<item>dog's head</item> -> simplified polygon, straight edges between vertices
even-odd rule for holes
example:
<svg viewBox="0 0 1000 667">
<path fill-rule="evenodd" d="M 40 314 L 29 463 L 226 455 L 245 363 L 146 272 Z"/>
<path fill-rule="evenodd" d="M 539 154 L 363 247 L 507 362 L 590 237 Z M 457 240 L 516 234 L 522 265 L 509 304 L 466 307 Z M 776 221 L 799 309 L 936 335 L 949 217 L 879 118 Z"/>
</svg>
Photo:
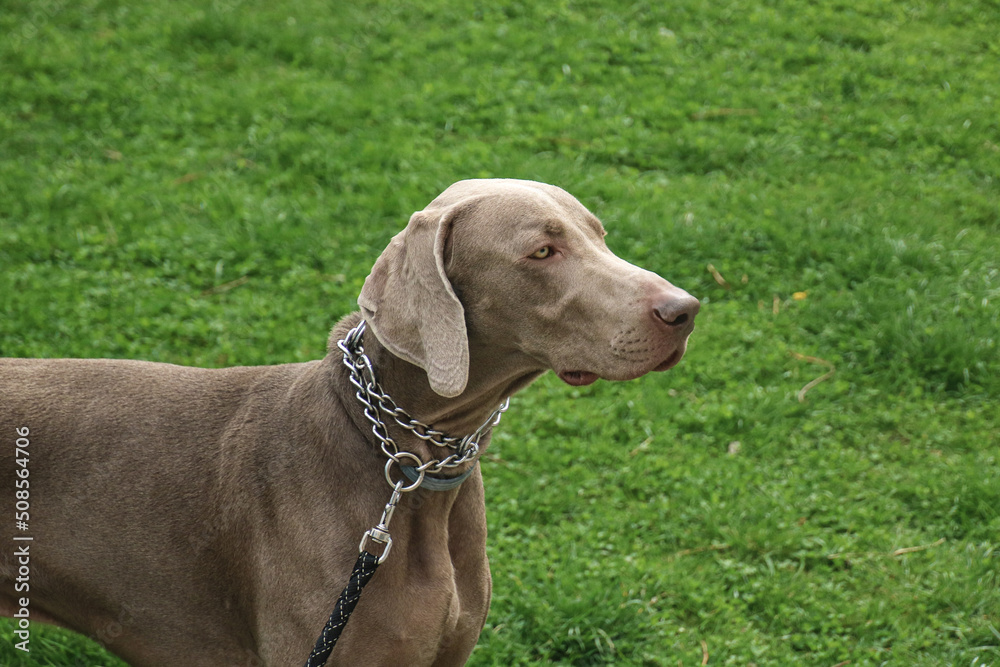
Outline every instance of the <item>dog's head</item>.
<svg viewBox="0 0 1000 667">
<path fill-rule="evenodd" d="M 618 258 L 606 247 L 602 223 L 571 195 L 557 187 L 531 181 L 488 179 L 459 181 L 411 218 L 406 228 L 394 237 L 376 262 L 359 296 L 359 306 L 379 341 L 395 355 L 426 370 L 432 390 L 445 397 L 459 396 L 468 383 L 470 342 L 491 347 L 524 372 L 552 369 L 569 385 L 586 385 L 598 379 L 626 380 L 673 367 L 682 357 L 700 305 L 697 299 L 658 276 Z"/>
</svg>

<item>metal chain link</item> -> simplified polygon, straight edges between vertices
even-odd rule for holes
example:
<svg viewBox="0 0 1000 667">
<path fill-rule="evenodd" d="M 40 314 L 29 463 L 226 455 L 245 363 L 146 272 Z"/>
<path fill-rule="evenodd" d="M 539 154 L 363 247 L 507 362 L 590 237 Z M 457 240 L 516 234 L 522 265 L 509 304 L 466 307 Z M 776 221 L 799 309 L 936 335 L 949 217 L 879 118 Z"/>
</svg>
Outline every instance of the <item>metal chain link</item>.
<svg viewBox="0 0 1000 667">
<path fill-rule="evenodd" d="M 401 492 L 411 491 L 421 485 L 425 474 L 437 474 L 446 469 L 454 468 L 475 460 L 480 455 L 479 442 L 483 435 L 500 422 L 503 413 L 509 408 L 509 397 L 472 433 L 461 438 L 448 435 L 415 419 L 395 402 L 381 387 L 376 379 L 372 363 L 365 353 L 361 340 L 367 323 L 363 320 L 336 344 L 343 353 L 343 362 L 350 372 L 349 380 L 357 390 L 355 395 L 364 407 L 364 415 L 372 425 L 372 431 L 388 459 L 385 469 L 386 481 L 395 489 L 398 485 L 390 478 L 390 469 L 393 463 L 401 466 L 412 462 L 419 478 L 408 486 L 398 487 Z M 441 459 L 435 459 L 425 462 L 413 453 L 400 450 L 388 431 L 383 414 L 393 419 L 399 426 L 432 445 L 454 451 Z"/>
</svg>

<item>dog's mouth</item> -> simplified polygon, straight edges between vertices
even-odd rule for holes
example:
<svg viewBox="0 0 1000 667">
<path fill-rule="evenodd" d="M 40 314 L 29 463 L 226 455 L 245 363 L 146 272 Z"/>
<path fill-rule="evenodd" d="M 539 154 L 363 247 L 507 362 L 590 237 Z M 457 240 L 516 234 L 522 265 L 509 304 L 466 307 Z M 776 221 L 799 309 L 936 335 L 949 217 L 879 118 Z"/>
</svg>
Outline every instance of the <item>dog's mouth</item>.
<svg viewBox="0 0 1000 667">
<path fill-rule="evenodd" d="M 595 373 L 584 371 L 560 371 L 557 376 L 571 386 L 585 386 L 593 383 L 600 377 Z"/>
<path fill-rule="evenodd" d="M 571 371 L 561 371 L 557 372 L 558 377 L 563 381 L 568 384 L 576 387 L 589 385 L 597 381 L 600 377 L 597 373 L 580 370 L 575 370 Z M 681 348 L 673 352 L 663 361 L 650 370 L 653 372 L 660 372 L 669 370 L 678 364 L 685 353 Z M 643 375 L 648 371 L 644 371 L 635 376 L 636 377 Z M 628 379 L 632 379 L 631 375 Z"/>
<path fill-rule="evenodd" d="M 653 369 L 656 372 L 660 372 L 668 370 L 677 365 L 683 356 L 683 350 L 679 349 L 673 352 L 667 359 Z"/>
</svg>

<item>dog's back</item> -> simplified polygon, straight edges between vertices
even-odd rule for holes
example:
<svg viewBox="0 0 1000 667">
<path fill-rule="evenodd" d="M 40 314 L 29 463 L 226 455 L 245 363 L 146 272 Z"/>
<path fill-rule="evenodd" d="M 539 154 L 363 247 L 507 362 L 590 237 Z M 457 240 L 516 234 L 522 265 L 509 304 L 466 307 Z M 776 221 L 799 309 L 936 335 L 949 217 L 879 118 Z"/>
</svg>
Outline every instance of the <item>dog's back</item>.
<svg viewBox="0 0 1000 667">
<path fill-rule="evenodd" d="M 97 359 L 0 359 L 0 488 L 24 490 L 28 511 L 25 523 L 3 522 L 0 539 L 11 545 L 16 534 L 31 553 L 27 596 L 33 621 L 57 622 L 78 629 L 107 644 L 126 645 L 127 635 L 155 628 L 157 637 L 166 638 L 190 631 L 191 616 L 205 616 L 206 657 L 227 649 L 233 655 L 232 639 L 249 633 L 240 617 L 219 618 L 219 600 L 232 596 L 226 583 L 213 576 L 222 560 L 231 571 L 240 527 L 240 517 L 221 517 L 222 495 L 238 471 L 225 463 L 250 452 L 229 451 L 257 438 L 236 432 L 264 428 L 273 415 L 263 413 L 258 406 L 280 401 L 306 364 L 218 369 L 204 369 L 141 361 Z M 0 551 L 0 612 L 10 615 L 19 599 L 11 598 L 19 567 L 11 548 Z M 130 655 L 133 662 L 170 662 L 163 655 Z M 156 651 L 156 636 L 134 644 Z M 13 446 L 23 436 L 20 454 Z"/>
</svg>

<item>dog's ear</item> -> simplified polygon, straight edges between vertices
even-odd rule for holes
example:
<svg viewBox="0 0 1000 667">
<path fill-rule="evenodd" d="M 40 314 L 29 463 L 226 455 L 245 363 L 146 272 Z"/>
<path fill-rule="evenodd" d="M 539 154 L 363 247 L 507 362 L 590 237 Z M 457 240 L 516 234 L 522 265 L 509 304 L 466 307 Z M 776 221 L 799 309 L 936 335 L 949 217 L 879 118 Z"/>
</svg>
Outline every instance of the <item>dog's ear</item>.
<svg viewBox="0 0 1000 667">
<path fill-rule="evenodd" d="M 462 201 L 445 208 L 433 208 L 414 213 L 405 229 L 394 237 L 375 263 L 361 291 L 358 301 L 362 313 L 378 340 L 393 354 L 426 370 L 431 388 L 438 394 L 447 397 L 457 396 L 463 392 L 468 381 L 469 359 L 468 341 L 463 308 L 445 272 L 444 255 L 452 224 L 466 202 Z"/>
</svg>

